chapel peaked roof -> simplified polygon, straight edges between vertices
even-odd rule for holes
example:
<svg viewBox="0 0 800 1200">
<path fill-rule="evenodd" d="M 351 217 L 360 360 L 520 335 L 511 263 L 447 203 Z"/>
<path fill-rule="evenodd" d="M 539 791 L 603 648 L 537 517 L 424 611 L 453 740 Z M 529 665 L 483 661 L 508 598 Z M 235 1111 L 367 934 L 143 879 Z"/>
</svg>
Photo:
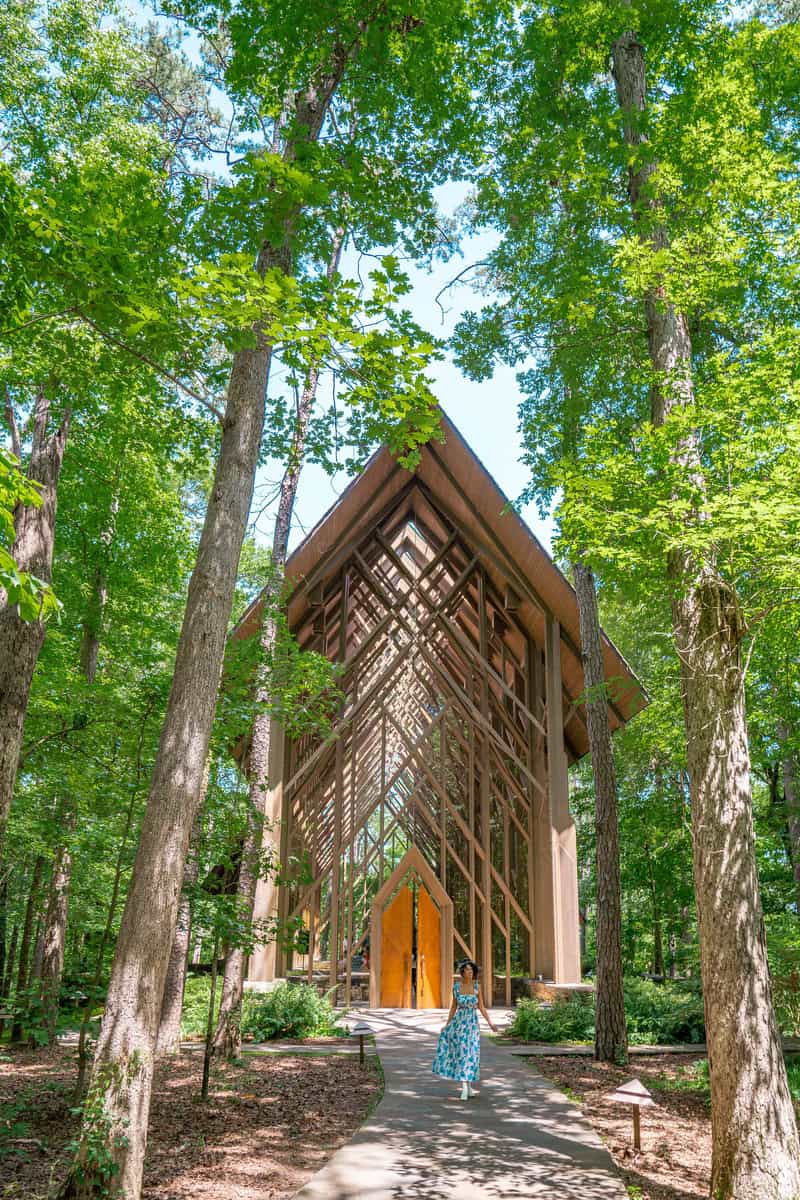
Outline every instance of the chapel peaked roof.
<svg viewBox="0 0 800 1200">
<path fill-rule="evenodd" d="M 314 592 L 342 566 L 370 529 L 390 511 L 405 502 L 412 489 L 431 502 L 467 540 L 499 592 L 513 588 L 515 615 L 538 647 L 543 647 L 546 610 L 560 622 L 562 683 L 569 710 L 565 728 L 566 750 L 573 761 L 588 751 L 585 717 L 579 698 L 583 690 L 578 607 L 574 589 L 446 414 L 440 409 L 442 441 L 432 441 L 421 448 L 419 464 L 411 472 L 400 465 L 386 447 L 379 449 L 289 557 L 285 573 L 293 588 L 289 602 L 289 623 L 294 628 L 314 602 Z M 619 728 L 647 704 L 645 692 L 625 659 L 605 633 L 602 638 L 606 681 L 612 684 L 609 712 L 612 728 Z M 261 623 L 261 600 L 258 596 L 245 611 L 232 634 L 238 639 L 255 635 Z"/>
</svg>

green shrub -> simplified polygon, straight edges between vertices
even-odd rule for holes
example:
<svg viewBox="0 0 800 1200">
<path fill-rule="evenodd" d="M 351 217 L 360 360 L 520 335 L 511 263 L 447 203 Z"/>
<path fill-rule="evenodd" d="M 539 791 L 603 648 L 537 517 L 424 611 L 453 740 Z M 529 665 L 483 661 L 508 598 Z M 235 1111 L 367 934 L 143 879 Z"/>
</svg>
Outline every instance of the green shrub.
<svg viewBox="0 0 800 1200">
<path fill-rule="evenodd" d="M 289 984 L 283 983 L 265 994 L 246 993 L 243 1012 L 242 1035 L 261 1041 L 282 1037 L 299 1038 L 337 1034 L 343 1031 L 334 1025 L 337 1015 L 328 996 L 320 996 L 315 988 L 305 983 Z"/>
<path fill-rule="evenodd" d="M 624 985 L 626 1015 L 629 1044 L 697 1044 L 705 1041 L 705 1033 L 703 999 L 699 987 L 693 987 L 687 982 L 658 984 L 640 979 L 628 979 Z"/>
<path fill-rule="evenodd" d="M 697 1044 L 704 1041 L 705 1033 L 702 994 L 686 982 L 657 984 L 645 980 L 631 979 L 625 981 L 624 988 L 629 1044 Z M 578 993 L 557 1000 L 551 1007 L 544 1007 L 534 999 L 523 999 L 518 1002 L 510 1035 L 526 1041 L 592 1043 L 595 1033 L 595 1007 L 593 995 Z"/>
<path fill-rule="evenodd" d="M 790 1093 L 793 1099 L 796 1103 L 800 1103 L 800 1056 L 786 1057 L 787 1073 Z"/>
<path fill-rule="evenodd" d="M 514 1020 L 509 1031 L 510 1035 L 526 1041 L 538 1041 L 551 1043 L 566 1042 L 592 1042 L 594 1037 L 594 998 L 583 994 L 576 994 L 559 1000 L 550 1007 L 544 1006 L 534 999 L 524 998 L 517 1002 Z"/>
<path fill-rule="evenodd" d="M 789 976 L 773 978 L 774 997 L 776 1017 L 783 1036 L 795 1038 L 800 1037 L 800 987 L 796 973 Z"/>
</svg>

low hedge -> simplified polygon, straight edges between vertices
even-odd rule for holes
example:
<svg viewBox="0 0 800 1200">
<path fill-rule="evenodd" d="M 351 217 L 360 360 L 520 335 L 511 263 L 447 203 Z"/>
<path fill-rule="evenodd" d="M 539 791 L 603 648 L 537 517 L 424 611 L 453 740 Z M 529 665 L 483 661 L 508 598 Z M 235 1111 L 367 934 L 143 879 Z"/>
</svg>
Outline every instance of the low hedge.
<svg viewBox="0 0 800 1200">
<path fill-rule="evenodd" d="M 629 1044 L 697 1044 L 705 1041 L 703 1002 L 700 991 L 684 982 L 657 984 L 645 980 L 631 979 L 624 982 L 624 992 Z M 593 993 L 579 993 L 556 1000 L 551 1007 L 532 999 L 523 999 L 518 1002 L 509 1035 L 523 1040 L 551 1043 L 564 1042 L 592 1043 L 595 1035 L 595 1006 Z"/>
<path fill-rule="evenodd" d="M 243 1009 L 242 1034 L 259 1042 L 277 1038 L 304 1038 L 308 1037 L 338 1035 L 344 1031 L 335 1025 L 337 1015 L 327 995 L 320 995 L 314 987 L 304 983 L 284 983 L 263 994 L 247 993 Z"/>
<path fill-rule="evenodd" d="M 327 996 L 320 996 L 315 988 L 305 983 L 284 983 L 265 993 L 245 992 L 242 1016 L 242 1034 L 247 1039 L 265 1041 L 277 1038 L 300 1038 L 342 1034 L 343 1030 L 335 1025 L 337 1014 Z M 205 1036 L 210 990 L 209 975 L 191 976 L 187 979 L 182 1017 L 182 1037 Z M 215 1021 L 222 989 L 220 979 L 217 985 L 215 1008 Z"/>
</svg>

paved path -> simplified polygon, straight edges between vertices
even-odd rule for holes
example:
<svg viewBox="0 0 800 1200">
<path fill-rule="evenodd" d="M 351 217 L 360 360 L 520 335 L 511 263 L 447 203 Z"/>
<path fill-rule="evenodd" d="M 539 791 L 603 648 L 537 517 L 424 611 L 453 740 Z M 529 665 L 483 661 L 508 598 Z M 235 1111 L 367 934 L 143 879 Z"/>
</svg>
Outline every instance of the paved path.
<svg viewBox="0 0 800 1200">
<path fill-rule="evenodd" d="M 436 1011 L 376 1010 L 358 1015 L 376 1028 L 378 1050 L 385 1074 L 385 1095 L 373 1114 L 360 1130 L 297 1195 L 296 1200 L 460 1200 L 535 1198 L 539 1200 L 625 1200 L 626 1192 L 601 1141 L 580 1116 L 579 1109 L 506 1049 L 483 1038 L 480 1095 L 466 1103 L 459 1100 L 456 1086 L 432 1076 L 430 1068 L 445 1013 Z M 494 1024 L 505 1024 L 506 1011 L 493 1010 Z"/>
</svg>

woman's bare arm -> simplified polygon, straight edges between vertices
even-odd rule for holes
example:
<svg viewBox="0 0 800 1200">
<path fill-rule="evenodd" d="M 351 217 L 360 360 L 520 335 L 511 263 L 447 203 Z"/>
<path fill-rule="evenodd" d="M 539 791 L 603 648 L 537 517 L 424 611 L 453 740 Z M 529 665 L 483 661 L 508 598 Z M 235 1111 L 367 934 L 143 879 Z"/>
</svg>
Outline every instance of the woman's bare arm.
<svg viewBox="0 0 800 1200">
<path fill-rule="evenodd" d="M 481 984 L 478 984 L 478 1006 L 481 1013 L 493 1032 L 498 1032 L 487 1012 L 483 1001 Z"/>
<path fill-rule="evenodd" d="M 454 994 L 452 1000 L 445 1026 L 446 1027 L 453 1018 L 457 1009 L 457 1000 Z"/>
</svg>

